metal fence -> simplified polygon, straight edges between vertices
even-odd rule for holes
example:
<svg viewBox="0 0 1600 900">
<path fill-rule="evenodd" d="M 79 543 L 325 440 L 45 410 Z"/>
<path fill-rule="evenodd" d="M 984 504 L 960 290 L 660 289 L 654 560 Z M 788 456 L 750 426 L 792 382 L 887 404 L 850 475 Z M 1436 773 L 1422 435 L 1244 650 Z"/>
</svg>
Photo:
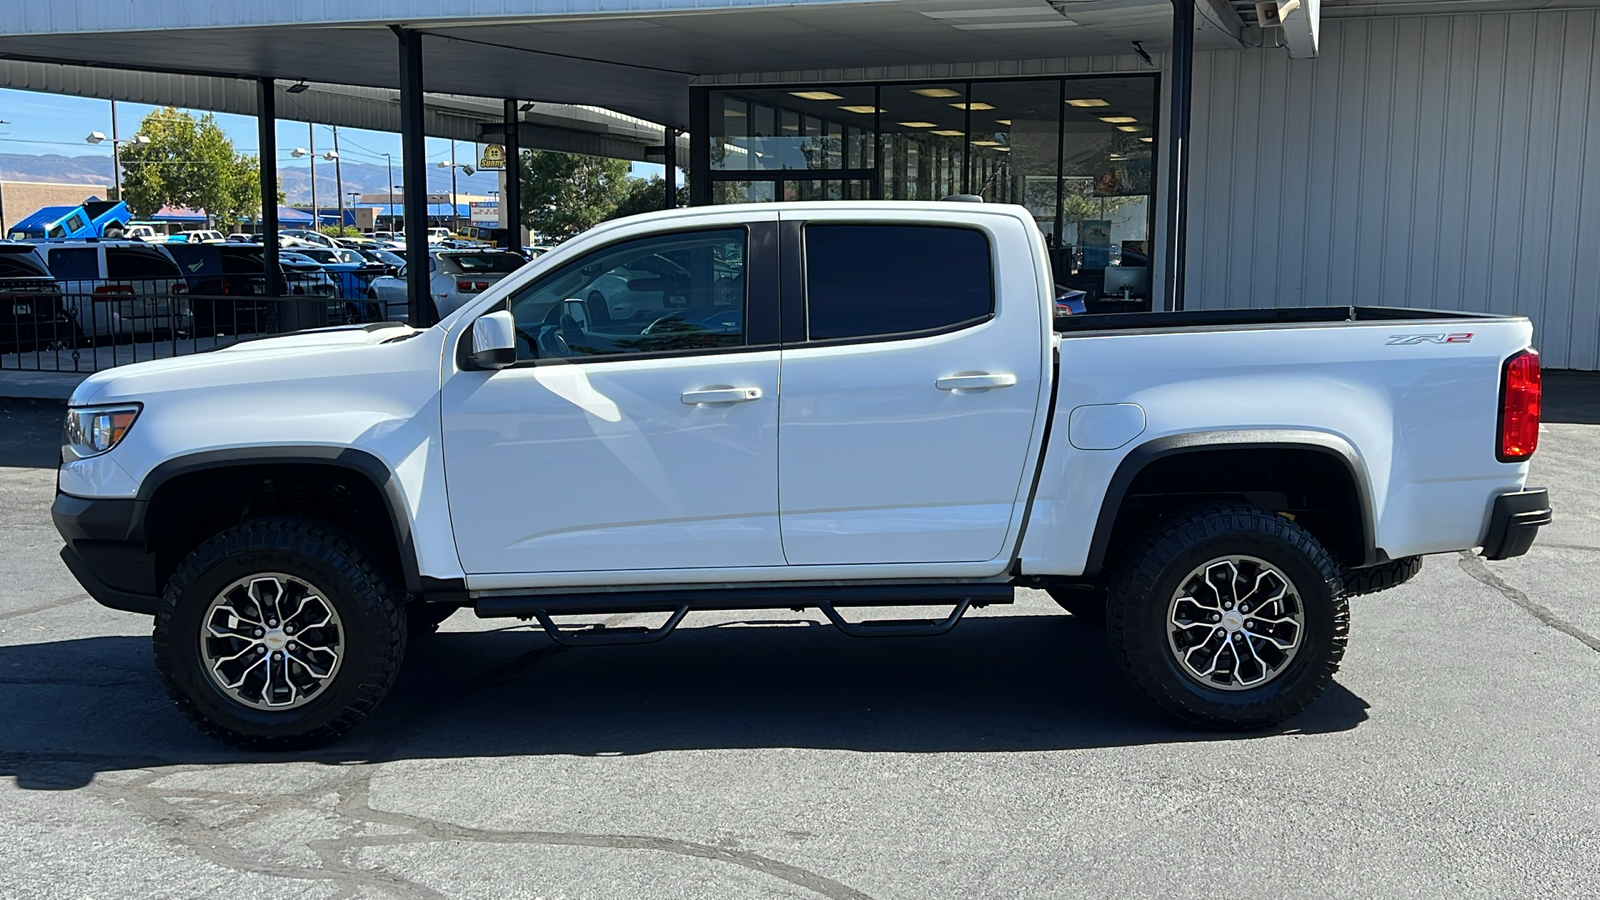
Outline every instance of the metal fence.
<svg viewBox="0 0 1600 900">
<path fill-rule="evenodd" d="M 148 294 L 112 284 L 88 293 L 0 293 L 0 369 L 46 372 L 90 373 L 119 365 L 209 351 L 247 340 L 307 329 L 381 321 L 384 316 L 383 304 L 365 298 L 365 284 L 352 297 L 332 285 L 279 297 L 250 294 L 192 294 L 179 290 Z"/>
</svg>

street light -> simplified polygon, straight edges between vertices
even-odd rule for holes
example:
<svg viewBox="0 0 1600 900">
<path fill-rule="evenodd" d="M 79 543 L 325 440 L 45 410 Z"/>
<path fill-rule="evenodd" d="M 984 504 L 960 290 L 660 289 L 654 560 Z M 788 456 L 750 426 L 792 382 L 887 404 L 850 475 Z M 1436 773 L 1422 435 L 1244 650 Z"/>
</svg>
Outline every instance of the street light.
<svg viewBox="0 0 1600 900">
<path fill-rule="evenodd" d="M 113 102 L 113 136 L 108 138 L 103 132 L 93 131 L 86 136 L 86 143 L 96 145 L 110 140 L 113 146 L 113 164 L 115 184 L 118 200 L 122 200 L 121 172 L 120 167 L 120 146 L 125 143 L 131 143 L 137 145 L 147 145 L 151 143 L 151 138 L 141 133 L 137 133 L 129 139 L 122 139 L 115 137 L 115 105 Z"/>
<path fill-rule="evenodd" d="M 459 227 L 458 200 L 456 177 L 457 168 L 470 178 L 477 171 L 470 165 L 456 163 L 456 141 L 451 139 L 451 158 L 448 163 L 442 160 L 437 163 L 438 168 L 451 170 L 450 219 L 454 228 Z"/>
</svg>

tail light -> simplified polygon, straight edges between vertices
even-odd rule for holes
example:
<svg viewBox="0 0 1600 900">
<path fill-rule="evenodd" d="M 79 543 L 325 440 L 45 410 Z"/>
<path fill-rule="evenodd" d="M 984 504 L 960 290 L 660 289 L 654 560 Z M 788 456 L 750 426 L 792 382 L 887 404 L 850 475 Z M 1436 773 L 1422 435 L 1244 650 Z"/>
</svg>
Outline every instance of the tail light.
<svg viewBox="0 0 1600 900">
<path fill-rule="evenodd" d="M 458 291 L 462 293 L 476 293 L 486 291 L 489 287 L 491 282 L 479 280 L 469 280 L 457 278 L 456 283 Z"/>
<path fill-rule="evenodd" d="M 98 296 L 111 295 L 125 295 L 130 296 L 135 293 L 131 285 L 122 285 L 110 284 L 95 287 L 93 293 Z"/>
<path fill-rule="evenodd" d="M 1541 368 L 1537 351 L 1530 348 L 1509 358 L 1502 369 L 1501 398 L 1498 428 L 1497 457 L 1501 462 L 1518 462 L 1528 459 L 1537 449 L 1541 410 L 1542 388 Z"/>
<path fill-rule="evenodd" d="M 188 284 L 184 281 L 177 281 L 172 284 L 170 292 L 174 294 L 188 294 Z"/>
</svg>

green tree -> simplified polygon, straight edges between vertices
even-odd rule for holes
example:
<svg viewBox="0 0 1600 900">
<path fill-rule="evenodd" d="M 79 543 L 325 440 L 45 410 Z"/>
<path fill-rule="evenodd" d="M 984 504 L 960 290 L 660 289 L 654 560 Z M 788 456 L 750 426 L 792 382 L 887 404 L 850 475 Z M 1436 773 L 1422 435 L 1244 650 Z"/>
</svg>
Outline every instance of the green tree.
<svg viewBox="0 0 1600 900">
<path fill-rule="evenodd" d="M 256 157 L 239 154 L 210 113 L 198 119 L 189 113 L 170 107 L 151 112 L 140 124 L 139 130 L 150 142 L 126 144 L 121 151 L 124 198 L 136 217 L 150 217 L 166 204 L 202 210 L 219 223 L 231 223 L 256 214 L 260 207 L 259 163 Z"/>
<path fill-rule="evenodd" d="M 661 176 L 653 176 L 648 179 L 634 178 L 627 184 L 625 194 L 607 218 L 614 218 L 666 209 L 666 182 Z M 687 185 L 679 184 L 677 202 L 679 206 L 687 205 L 688 192 Z"/>
<path fill-rule="evenodd" d="M 533 150 L 523 153 L 521 159 L 521 201 L 523 222 L 543 239 L 562 240 L 582 232 L 613 216 L 616 209 L 630 195 L 630 164 L 626 161 L 550 151 Z"/>
</svg>

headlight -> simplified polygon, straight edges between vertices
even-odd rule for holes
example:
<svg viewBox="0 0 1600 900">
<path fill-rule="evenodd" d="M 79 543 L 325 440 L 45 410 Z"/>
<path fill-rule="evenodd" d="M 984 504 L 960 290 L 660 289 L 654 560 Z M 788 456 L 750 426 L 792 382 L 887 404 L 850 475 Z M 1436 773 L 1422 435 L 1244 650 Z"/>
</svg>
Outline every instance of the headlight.
<svg viewBox="0 0 1600 900">
<path fill-rule="evenodd" d="M 142 408 L 138 403 L 112 406 L 68 408 L 63 435 L 63 459 L 68 461 L 96 456 L 108 452 L 118 444 L 130 429 Z"/>
</svg>

